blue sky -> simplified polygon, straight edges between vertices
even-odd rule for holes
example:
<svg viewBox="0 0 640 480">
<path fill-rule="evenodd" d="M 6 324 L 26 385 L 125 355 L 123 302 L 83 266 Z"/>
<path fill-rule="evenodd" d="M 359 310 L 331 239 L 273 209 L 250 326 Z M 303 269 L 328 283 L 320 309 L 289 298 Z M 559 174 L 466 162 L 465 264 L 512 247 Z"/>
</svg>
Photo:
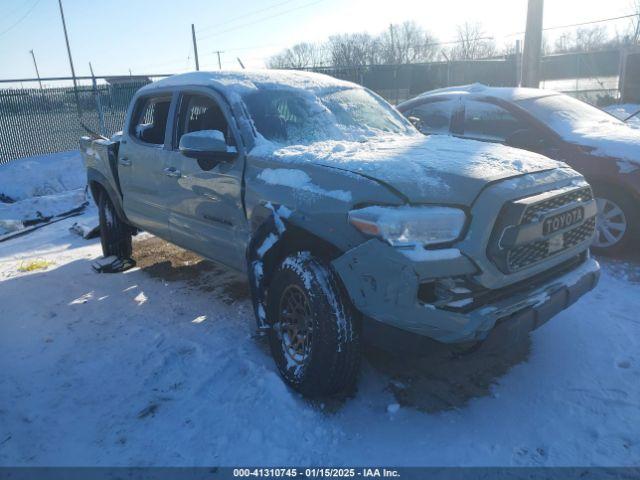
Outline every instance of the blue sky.
<svg viewBox="0 0 640 480">
<path fill-rule="evenodd" d="M 215 50 L 222 50 L 223 68 L 238 68 L 235 58 L 239 56 L 249 68 L 261 68 L 264 58 L 299 41 L 319 41 L 334 33 L 359 31 L 380 32 L 391 22 L 415 20 L 443 41 L 454 39 L 456 25 L 466 21 L 481 22 L 486 32 L 496 37 L 498 43 L 508 39 L 505 35 L 524 30 L 527 0 L 393 0 L 104 0 L 99 2 L 86 0 L 63 0 L 77 75 L 87 75 L 90 60 L 97 75 L 135 73 L 175 73 L 193 69 L 190 24 L 196 23 L 202 69 L 217 69 Z M 34 49 L 42 76 L 67 76 L 69 71 L 57 0 L 0 0 L 0 78 L 35 77 L 29 49 Z M 632 0 L 545 0 L 545 26 L 562 25 L 632 13 Z M 630 22 L 624 20 L 608 24 L 612 31 L 625 28 Z M 26 14 L 23 21 L 15 25 Z"/>
</svg>

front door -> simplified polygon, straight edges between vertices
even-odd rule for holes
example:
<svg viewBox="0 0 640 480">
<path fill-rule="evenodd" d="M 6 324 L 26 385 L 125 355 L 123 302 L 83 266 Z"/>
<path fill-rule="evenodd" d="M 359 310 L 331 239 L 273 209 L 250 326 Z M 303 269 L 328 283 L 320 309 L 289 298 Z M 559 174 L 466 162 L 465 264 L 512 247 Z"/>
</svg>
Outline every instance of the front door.
<svg viewBox="0 0 640 480">
<path fill-rule="evenodd" d="M 466 99 L 464 103 L 465 108 L 464 119 L 464 137 L 481 141 L 508 144 L 511 136 L 519 131 L 527 130 L 528 126 L 506 109 L 496 104 L 483 101 Z"/>
<path fill-rule="evenodd" d="M 230 152 L 238 152 L 237 133 L 229 122 L 230 115 L 225 110 L 221 99 L 211 90 L 183 92 L 179 98 L 171 150 L 167 166 L 172 183 L 167 190 L 167 199 L 169 206 L 169 228 L 172 241 L 178 245 L 235 268 L 243 269 L 244 265 L 244 254 L 238 241 L 246 230 L 246 221 L 242 201 L 242 178 L 244 159 L 240 153 L 234 156 L 210 160 L 200 160 L 183 155 L 178 148 L 181 136 L 187 133 L 205 130 L 216 130 L 222 132 Z"/>
<path fill-rule="evenodd" d="M 164 171 L 169 152 L 165 147 L 165 137 L 171 102 L 171 95 L 141 97 L 136 103 L 128 132 L 123 136 L 118 157 L 118 174 L 122 187 L 124 212 L 134 225 L 164 238 L 169 238 L 168 215 L 165 192 L 167 178 Z"/>
</svg>

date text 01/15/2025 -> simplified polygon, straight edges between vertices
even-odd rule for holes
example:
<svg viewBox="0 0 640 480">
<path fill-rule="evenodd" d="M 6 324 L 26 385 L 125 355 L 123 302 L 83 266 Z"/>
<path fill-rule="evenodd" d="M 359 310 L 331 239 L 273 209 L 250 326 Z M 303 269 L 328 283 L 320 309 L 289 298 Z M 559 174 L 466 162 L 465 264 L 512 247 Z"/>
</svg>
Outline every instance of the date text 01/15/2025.
<svg viewBox="0 0 640 480">
<path fill-rule="evenodd" d="M 352 478 L 356 477 L 375 478 L 387 478 L 400 477 L 400 473 L 396 469 L 378 468 L 307 468 L 303 470 L 296 468 L 240 468 L 233 470 L 233 477 L 253 477 L 272 478 L 276 477 L 289 478 Z"/>
</svg>

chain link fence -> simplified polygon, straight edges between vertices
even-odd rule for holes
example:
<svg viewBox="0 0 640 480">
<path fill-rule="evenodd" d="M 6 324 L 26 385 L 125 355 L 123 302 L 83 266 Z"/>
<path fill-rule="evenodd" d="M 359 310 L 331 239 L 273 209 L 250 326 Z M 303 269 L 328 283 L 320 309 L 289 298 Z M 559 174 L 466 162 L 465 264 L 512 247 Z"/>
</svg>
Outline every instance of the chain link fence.
<svg viewBox="0 0 640 480">
<path fill-rule="evenodd" d="M 86 79 L 79 81 L 77 89 L 70 86 L 40 86 L 36 80 L 21 81 L 21 87 L 6 88 L 0 89 L 0 163 L 5 163 L 13 159 L 36 155 L 77 149 L 79 138 L 87 133 L 83 124 L 91 130 L 109 136 L 122 129 L 129 103 L 136 91 L 157 77 L 132 77 L 125 80 L 117 80 L 110 77 L 97 79 L 96 84 Z"/>
<path fill-rule="evenodd" d="M 83 124 L 93 131 L 108 136 L 122 129 L 130 100 L 139 88 L 166 75 L 80 78 L 76 92 L 68 78 L 65 85 L 59 85 L 59 79 L 43 79 L 44 87 L 35 79 L 12 80 L 12 84 L 0 83 L 0 163 L 28 156 L 78 149 L 78 139 L 87 133 Z M 401 65 L 379 65 L 344 68 L 319 68 L 312 70 L 363 85 L 373 90 L 392 103 L 396 104 L 432 89 L 478 82 L 493 86 L 516 86 L 519 82 L 520 63 L 517 56 L 496 59 Z M 605 106 L 620 100 L 619 84 L 625 83 L 633 98 L 640 95 L 640 87 L 637 73 L 640 66 L 639 53 L 614 51 L 554 55 L 542 58 L 542 87 L 562 91 L 599 106 Z M 627 58 L 634 60 L 630 68 L 625 68 Z"/>
</svg>

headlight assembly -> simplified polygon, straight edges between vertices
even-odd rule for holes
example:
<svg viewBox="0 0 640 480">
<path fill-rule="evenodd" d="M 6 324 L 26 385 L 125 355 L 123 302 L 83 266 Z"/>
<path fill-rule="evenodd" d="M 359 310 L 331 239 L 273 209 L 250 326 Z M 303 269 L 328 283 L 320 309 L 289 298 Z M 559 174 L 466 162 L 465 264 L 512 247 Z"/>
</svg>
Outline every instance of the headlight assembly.
<svg viewBox="0 0 640 480">
<path fill-rule="evenodd" d="M 363 233 L 372 236 L 376 236 L 385 240 L 393 246 L 402 247 L 421 245 L 431 245 L 452 242 L 460 237 L 466 221 L 466 215 L 463 210 L 451 207 L 429 206 L 421 206 L 417 207 L 407 206 L 394 207 L 373 206 L 350 211 L 348 217 L 350 223 Z"/>
</svg>

